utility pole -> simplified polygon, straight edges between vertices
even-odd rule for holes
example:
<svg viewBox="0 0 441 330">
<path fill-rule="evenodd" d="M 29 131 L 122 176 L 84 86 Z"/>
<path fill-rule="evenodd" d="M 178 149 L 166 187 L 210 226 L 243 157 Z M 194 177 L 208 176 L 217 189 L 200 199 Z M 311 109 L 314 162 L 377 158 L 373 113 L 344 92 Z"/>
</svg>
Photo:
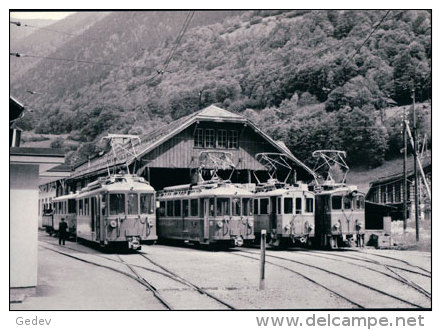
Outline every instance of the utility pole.
<svg viewBox="0 0 441 330">
<path fill-rule="evenodd" d="M 407 142 L 406 121 L 406 110 L 404 106 L 403 111 L 403 146 L 404 144 L 403 152 L 404 156 L 403 161 L 403 229 L 406 230 L 407 228 L 407 164 L 406 166 L 407 158 Z"/>
<path fill-rule="evenodd" d="M 413 115 L 414 147 L 414 178 L 415 182 L 414 186 L 415 206 L 415 216 L 416 236 L 416 240 L 418 243 L 419 239 L 419 213 L 418 178 L 417 166 L 418 156 L 418 144 L 416 116 L 415 105 L 415 90 L 416 89 L 412 88 L 413 111 Z"/>
</svg>

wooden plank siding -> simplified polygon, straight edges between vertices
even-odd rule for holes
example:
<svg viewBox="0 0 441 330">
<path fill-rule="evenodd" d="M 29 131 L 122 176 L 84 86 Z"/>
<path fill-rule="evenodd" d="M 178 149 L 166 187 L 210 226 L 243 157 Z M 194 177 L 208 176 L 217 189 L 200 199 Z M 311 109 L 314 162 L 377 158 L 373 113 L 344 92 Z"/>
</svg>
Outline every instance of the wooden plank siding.
<svg viewBox="0 0 441 330">
<path fill-rule="evenodd" d="M 183 131 L 163 143 L 142 157 L 142 163 L 148 163 L 150 168 L 195 168 L 199 166 L 199 156 L 202 151 L 224 151 L 232 154 L 232 160 L 238 170 L 242 170 L 246 169 L 253 170 L 262 170 L 266 169 L 254 158 L 256 154 L 262 152 L 281 152 L 266 141 L 262 136 L 258 134 L 251 128 L 242 124 L 228 123 L 203 123 L 197 124 L 195 123 Z M 194 136 L 195 128 L 211 129 L 215 129 L 215 142 L 217 145 L 217 130 L 221 129 L 230 131 L 234 130 L 238 131 L 238 148 L 207 148 L 195 147 Z"/>
</svg>

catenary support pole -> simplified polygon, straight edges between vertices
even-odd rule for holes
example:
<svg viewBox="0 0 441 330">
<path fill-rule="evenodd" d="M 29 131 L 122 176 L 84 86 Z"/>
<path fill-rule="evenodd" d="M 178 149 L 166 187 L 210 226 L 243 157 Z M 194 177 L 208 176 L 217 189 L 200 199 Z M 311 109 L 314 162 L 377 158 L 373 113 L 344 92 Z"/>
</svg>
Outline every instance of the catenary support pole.
<svg viewBox="0 0 441 330">
<path fill-rule="evenodd" d="M 415 216 L 416 236 L 416 241 L 419 241 L 419 207 L 418 184 L 418 173 L 417 169 L 418 155 L 418 142 L 416 117 L 415 104 L 415 91 L 413 87 L 412 91 L 413 109 L 413 119 L 414 149 L 413 147 L 414 153 L 414 178 L 415 182 L 414 186 L 414 190 L 415 202 L 414 200 L 415 206 Z"/>
<path fill-rule="evenodd" d="M 403 111 L 403 146 L 404 144 L 403 151 L 404 156 L 403 161 L 403 214 L 403 229 L 406 230 L 407 228 L 407 167 L 406 163 L 407 161 L 407 143 L 406 122 L 406 111 L 404 106 Z"/>
<path fill-rule="evenodd" d="M 260 273 L 259 290 L 264 290 L 265 288 L 265 261 L 266 241 L 266 230 L 262 229 L 264 230 L 261 230 L 260 251 L 261 252 L 260 257 Z"/>
</svg>

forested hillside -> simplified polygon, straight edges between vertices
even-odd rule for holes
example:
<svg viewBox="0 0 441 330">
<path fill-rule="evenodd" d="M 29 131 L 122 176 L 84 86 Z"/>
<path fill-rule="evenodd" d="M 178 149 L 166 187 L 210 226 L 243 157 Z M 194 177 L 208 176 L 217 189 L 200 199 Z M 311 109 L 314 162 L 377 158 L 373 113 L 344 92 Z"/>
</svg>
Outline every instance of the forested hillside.
<svg viewBox="0 0 441 330">
<path fill-rule="evenodd" d="M 48 60 L 40 60 L 16 79 L 11 69 L 12 94 L 24 99 L 35 111 L 25 116 L 21 125 L 38 133 L 69 134 L 70 139 L 81 141 L 81 146 L 68 158 L 75 162 L 104 147 L 98 143 L 101 136 L 110 132 L 142 134 L 160 125 L 214 103 L 228 110 L 245 114 L 275 138 L 283 140 L 297 157 L 309 164 L 311 152 L 316 149 L 340 149 L 348 151 L 348 162 L 352 165 L 365 164 L 376 167 L 387 157 L 398 155 L 400 146 L 400 112 L 384 109 L 411 104 L 411 88 L 415 87 L 420 132 L 431 138 L 429 121 L 431 92 L 431 13 L 427 11 L 384 10 L 374 11 L 294 11 L 196 12 L 185 35 L 177 42 L 176 38 L 188 16 L 188 12 L 128 12 L 110 13 L 56 49 L 50 57 L 100 62 L 108 65 Z M 30 59 L 25 57 L 11 58 L 11 68 Z M 26 89 L 39 90 L 42 94 L 26 95 Z M 10 50 L 25 53 L 21 49 Z"/>
</svg>

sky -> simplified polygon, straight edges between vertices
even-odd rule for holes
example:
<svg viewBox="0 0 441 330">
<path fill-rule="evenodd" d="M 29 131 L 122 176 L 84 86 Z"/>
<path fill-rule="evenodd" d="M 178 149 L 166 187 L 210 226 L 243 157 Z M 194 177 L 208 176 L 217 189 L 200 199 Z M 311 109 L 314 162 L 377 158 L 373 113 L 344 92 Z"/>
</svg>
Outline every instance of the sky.
<svg viewBox="0 0 441 330">
<path fill-rule="evenodd" d="M 57 20 L 62 19 L 74 13 L 75 12 L 39 12 L 35 11 L 33 12 L 12 12 L 10 13 L 10 17 L 14 19 L 50 19 Z"/>
</svg>

